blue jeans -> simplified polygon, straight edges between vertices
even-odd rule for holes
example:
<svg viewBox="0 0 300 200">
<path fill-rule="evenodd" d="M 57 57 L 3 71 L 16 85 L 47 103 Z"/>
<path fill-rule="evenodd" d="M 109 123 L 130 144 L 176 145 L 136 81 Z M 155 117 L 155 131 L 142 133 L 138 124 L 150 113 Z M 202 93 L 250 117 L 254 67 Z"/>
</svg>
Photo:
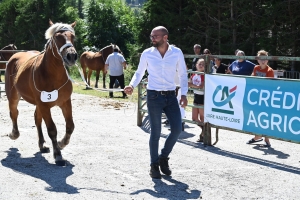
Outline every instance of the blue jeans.
<svg viewBox="0 0 300 200">
<path fill-rule="evenodd" d="M 168 94 L 161 94 L 161 92 L 152 90 L 147 90 L 147 104 L 151 130 L 149 144 L 150 150 L 151 164 L 158 164 L 159 156 L 162 157 L 167 158 L 172 150 L 181 132 L 182 128 L 182 122 L 180 110 L 178 102 L 175 91 Z M 161 154 L 158 153 L 160 134 L 161 136 L 161 119 L 163 110 L 166 115 L 170 123 L 171 131 L 166 140 L 164 146 L 161 151 Z"/>
</svg>

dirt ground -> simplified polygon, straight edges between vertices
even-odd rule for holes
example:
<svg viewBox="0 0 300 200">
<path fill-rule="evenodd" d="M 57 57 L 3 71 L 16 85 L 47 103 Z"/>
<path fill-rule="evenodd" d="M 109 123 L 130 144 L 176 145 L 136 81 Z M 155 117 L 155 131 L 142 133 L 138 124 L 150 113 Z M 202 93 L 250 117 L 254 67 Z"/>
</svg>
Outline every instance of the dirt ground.
<svg viewBox="0 0 300 200">
<path fill-rule="evenodd" d="M 19 119 L 18 123 L 21 136 L 15 141 L 9 139 L 7 135 L 12 129 L 6 97 L 2 95 L 0 102 L 0 199 L 48 199 L 88 199 L 125 199 L 214 199 L 300 199 L 300 145 L 271 139 L 272 148 L 263 148 L 260 144 L 247 145 L 246 143 L 252 136 L 235 132 L 221 130 L 219 135 L 220 141 L 214 146 L 206 146 L 196 142 L 199 132 L 199 127 L 191 124 L 187 124 L 170 156 L 170 163 L 173 173 L 171 177 L 163 176 L 161 180 L 152 180 L 149 175 L 149 164 L 150 160 L 148 144 L 150 127 L 147 115 L 144 119 L 141 127 L 136 126 L 136 105 L 132 103 L 124 103 L 114 99 L 105 99 L 85 95 L 73 94 L 72 99 L 75 128 L 70 143 L 62 152 L 64 158 L 68 161 L 65 167 L 56 166 L 52 154 L 52 147 L 44 124 L 43 129 L 47 143 L 50 147 L 51 153 L 43 154 L 39 152 L 37 141 L 37 133 L 33 116 L 35 107 L 22 100 L 19 105 Z M 52 110 L 53 119 L 56 124 L 59 138 L 63 137 L 65 129 L 64 119 L 59 108 L 55 106 Z M 162 146 L 169 132 L 168 127 L 163 127 L 159 146 Z M 189 119 L 192 113 L 187 113 Z"/>
</svg>

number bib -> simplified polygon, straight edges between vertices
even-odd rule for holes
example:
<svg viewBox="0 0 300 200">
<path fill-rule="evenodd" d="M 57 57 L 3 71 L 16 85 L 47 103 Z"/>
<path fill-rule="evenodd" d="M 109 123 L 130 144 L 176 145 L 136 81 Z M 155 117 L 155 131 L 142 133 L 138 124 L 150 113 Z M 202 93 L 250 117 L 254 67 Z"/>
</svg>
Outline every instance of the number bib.
<svg viewBox="0 0 300 200">
<path fill-rule="evenodd" d="M 58 90 L 53 90 L 52 92 L 48 92 L 44 91 L 41 92 L 41 96 L 40 97 L 42 102 L 52 102 L 57 100 L 58 96 Z"/>
</svg>

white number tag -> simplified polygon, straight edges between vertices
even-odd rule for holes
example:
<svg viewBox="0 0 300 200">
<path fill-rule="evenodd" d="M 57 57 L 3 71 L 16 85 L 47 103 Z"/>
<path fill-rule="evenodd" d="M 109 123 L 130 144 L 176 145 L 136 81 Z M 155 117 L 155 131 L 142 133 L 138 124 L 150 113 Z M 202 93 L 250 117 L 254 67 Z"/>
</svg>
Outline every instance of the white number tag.
<svg viewBox="0 0 300 200">
<path fill-rule="evenodd" d="M 42 91 L 41 94 L 41 96 L 40 97 L 42 102 L 52 102 L 57 100 L 58 96 L 58 90 L 55 90 L 51 92 Z"/>
</svg>

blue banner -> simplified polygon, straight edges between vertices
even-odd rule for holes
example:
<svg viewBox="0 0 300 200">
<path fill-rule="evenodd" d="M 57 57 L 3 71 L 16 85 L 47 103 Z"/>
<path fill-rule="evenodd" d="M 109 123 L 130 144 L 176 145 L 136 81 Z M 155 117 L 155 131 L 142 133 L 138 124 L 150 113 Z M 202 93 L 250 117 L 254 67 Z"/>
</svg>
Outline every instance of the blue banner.
<svg viewBox="0 0 300 200">
<path fill-rule="evenodd" d="M 244 77 L 222 76 L 205 74 L 205 102 L 204 109 L 205 121 L 215 125 L 221 126 L 274 137 L 296 142 L 300 142 L 300 81 L 292 80 L 273 79 L 253 77 Z"/>
<path fill-rule="evenodd" d="M 299 92 L 300 82 L 279 80 L 273 79 L 268 79 L 246 78 L 246 82 L 245 95 L 243 100 L 244 118 L 243 130 L 251 132 L 254 132 L 276 137 L 300 142 L 300 94 Z"/>
</svg>

